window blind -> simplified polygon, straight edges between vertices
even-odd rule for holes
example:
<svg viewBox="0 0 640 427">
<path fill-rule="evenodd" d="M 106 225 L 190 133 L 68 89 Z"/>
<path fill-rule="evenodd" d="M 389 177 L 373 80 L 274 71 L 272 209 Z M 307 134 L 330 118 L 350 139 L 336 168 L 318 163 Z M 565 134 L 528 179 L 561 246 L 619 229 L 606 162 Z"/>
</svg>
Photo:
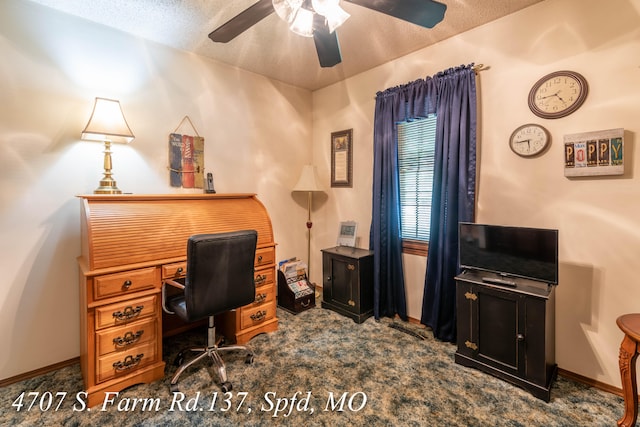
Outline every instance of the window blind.
<svg viewBox="0 0 640 427">
<path fill-rule="evenodd" d="M 401 238 L 429 242 L 429 234 L 435 153 L 436 115 L 432 115 L 426 118 L 398 124 L 398 151 L 399 173 L 401 224 Z"/>
</svg>

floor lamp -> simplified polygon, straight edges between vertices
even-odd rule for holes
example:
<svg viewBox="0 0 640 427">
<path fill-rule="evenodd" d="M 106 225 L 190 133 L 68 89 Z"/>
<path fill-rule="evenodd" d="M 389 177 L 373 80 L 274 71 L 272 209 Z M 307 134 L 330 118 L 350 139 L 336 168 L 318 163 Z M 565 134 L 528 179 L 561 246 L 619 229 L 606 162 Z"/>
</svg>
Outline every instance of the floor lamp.
<svg viewBox="0 0 640 427">
<path fill-rule="evenodd" d="M 306 224 L 308 233 L 307 234 L 307 258 L 309 277 L 310 280 L 310 266 L 311 262 L 310 255 L 310 244 L 312 223 L 311 218 L 312 197 L 312 193 L 318 191 L 323 191 L 318 184 L 318 182 L 315 165 L 304 165 L 299 179 L 293 190 L 296 192 L 308 192 L 308 216 Z"/>
</svg>

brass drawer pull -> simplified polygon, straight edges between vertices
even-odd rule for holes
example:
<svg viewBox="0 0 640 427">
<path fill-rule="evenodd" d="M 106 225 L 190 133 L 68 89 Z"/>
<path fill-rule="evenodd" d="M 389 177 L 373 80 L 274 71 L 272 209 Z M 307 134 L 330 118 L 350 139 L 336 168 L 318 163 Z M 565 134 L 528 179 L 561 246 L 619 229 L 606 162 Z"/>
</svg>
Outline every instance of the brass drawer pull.
<svg viewBox="0 0 640 427">
<path fill-rule="evenodd" d="M 123 284 L 122 288 L 124 291 L 128 290 L 131 286 L 132 285 L 132 281 L 130 280 L 126 280 Z"/>
<path fill-rule="evenodd" d="M 113 312 L 113 317 L 117 320 L 129 320 L 135 317 L 139 316 L 144 307 L 144 306 L 140 305 L 135 308 L 129 306 L 125 307 L 124 312 L 119 311 Z"/>
<path fill-rule="evenodd" d="M 139 354 L 134 357 L 131 354 L 125 357 L 124 361 L 118 361 L 113 363 L 113 367 L 114 367 L 116 371 L 123 371 L 135 368 L 141 361 L 145 354 Z"/>
<path fill-rule="evenodd" d="M 184 270 L 183 267 L 178 267 L 176 271 L 176 275 L 178 275 L 182 274 Z"/>
<path fill-rule="evenodd" d="M 263 255 L 259 255 L 258 258 L 258 262 L 262 262 L 263 257 L 261 256 Z"/>
<path fill-rule="evenodd" d="M 255 313 L 250 316 L 253 321 L 261 321 L 265 319 L 267 314 L 266 310 L 262 310 Z"/>
<path fill-rule="evenodd" d="M 309 299 L 307 300 L 305 301 L 307 302 L 301 302 L 301 306 L 305 308 L 309 306 L 311 302 L 311 300 Z"/>
<path fill-rule="evenodd" d="M 267 295 L 264 293 L 257 295 L 254 301 L 254 303 L 260 303 L 267 299 Z"/>
<path fill-rule="evenodd" d="M 348 264 L 347 267 L 348 270 L 353 271 L 355 270 L 355 265 L 353 264 Z"/>
<path fill-rule="evenodd" d="M 113 343 L 118 347 L 128 346 L 140 340 L 140 339 L 144 332 L 144 330 L 140 330 L 135 333 L 129 331 L 125 333 L 124 337 L 118 337 L 113 339 Z"/>
<path fill-rule="evenodd" d="M 254 280 L 255 284 L 261 284 L 265 282 L 267 278 L 267 275 L 265 274 L 263 275 L 257 275 Z"/>
</svg>

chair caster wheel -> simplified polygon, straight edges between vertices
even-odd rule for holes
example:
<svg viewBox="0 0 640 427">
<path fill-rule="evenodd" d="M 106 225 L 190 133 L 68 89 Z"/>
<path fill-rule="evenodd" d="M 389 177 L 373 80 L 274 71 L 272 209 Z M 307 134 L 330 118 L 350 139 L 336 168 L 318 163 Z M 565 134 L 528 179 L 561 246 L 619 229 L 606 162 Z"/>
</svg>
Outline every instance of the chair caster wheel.
<svg viewBox="0 0 640 427">
<path fill-rule="evenodd" d="M 180 352 L 176 357 L 174 360 L 173 365 L 177 367 L 179 367 L 184 361 L 184 356 L 183 352 Z"/>
<path fill-rule="evenodd" d="M 252 354 L 247 354 L 245 360 L 245 364 L 252 364 L 254 361 L 254 355 Z"/>
<path fill-rule="evenodd" d="M 231 391 L 232 389 L 232 384 L 229 382 L 224 382 L 223 384 L 222 382 L 221 388 L 222 392 L 226 393 Z"/>
<path fill-rule="evenodd" d="M 177 384 L 170 384 L 170 389 L 171 393 L 175 393 L 179 392 L 179 389 Z"/>
</svg>

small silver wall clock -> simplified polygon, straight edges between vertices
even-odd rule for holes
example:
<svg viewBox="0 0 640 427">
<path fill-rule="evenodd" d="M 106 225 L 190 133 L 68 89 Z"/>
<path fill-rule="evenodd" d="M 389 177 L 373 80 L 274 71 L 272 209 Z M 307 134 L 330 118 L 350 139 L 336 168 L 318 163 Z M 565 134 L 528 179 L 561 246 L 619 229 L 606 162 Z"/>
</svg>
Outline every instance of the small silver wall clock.
<svg viewBox="0 0 640 427">
<path fill-rule="evenodd" d="M 523 157 L 532 157 L 541 153 L 547 148 L 550 142 L 550 136 L 547 130 L 542 126 L 535 124 L 525 124 L 515 129 L 511 135 L 509 141 L 510 148 L 515 153 Z"/>
<path fill-rule="evenodd" d="M 557 71 L 544 76 L 533 85 L 530 91 L 528 99 L 529 107 L 534 114 L 542 118 L 553 119 L 564 117 L 576 111 L 584 102 L 587 96 L 588 90 L 588 85 L 586 80 L 581 74 L 571 71 Z"/>
</svg>

